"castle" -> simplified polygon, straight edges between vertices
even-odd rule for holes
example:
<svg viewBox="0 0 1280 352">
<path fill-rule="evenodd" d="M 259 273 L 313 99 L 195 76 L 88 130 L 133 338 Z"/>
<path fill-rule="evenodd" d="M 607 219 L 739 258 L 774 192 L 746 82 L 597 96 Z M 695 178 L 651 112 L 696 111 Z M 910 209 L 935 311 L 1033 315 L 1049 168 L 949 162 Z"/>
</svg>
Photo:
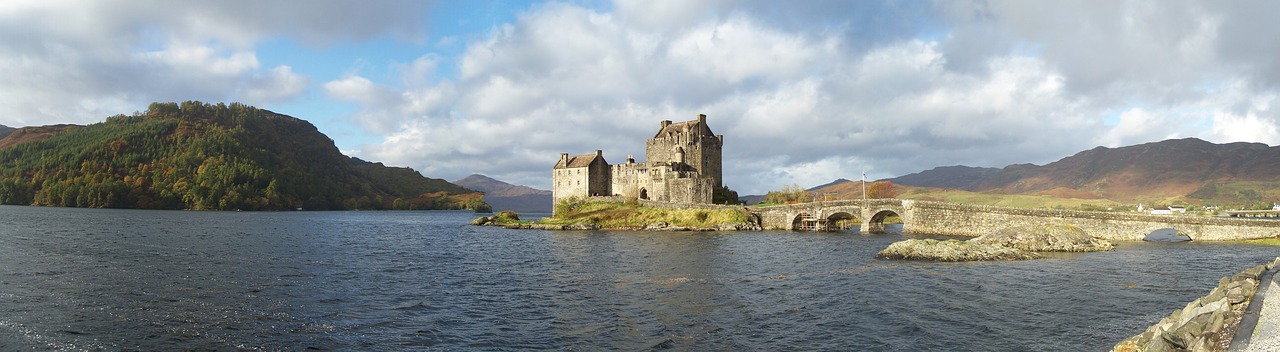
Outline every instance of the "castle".
<svg viewBox="0 0 1280 352">
<path fill-rule="evenodd" d="M 696 120 L 676 123 L 666 120 L 660 122 L 660 128 L 654 136 L 646 141 L 646 162 L 638 163 L 629 155 L 625 164 L 610 165 L 604 158 L 601 149 L 592 154 L 572 156 L 563 152 L 553 168 L 553 201 L 558 202 L 562 199 L 572 197 L 608 196 L 613 195 L 666 202 L 706 204 L 712 203 L 714 189 L 722 186 L 722 154 L 723 135 L 715 135 L 706 123 L 706 115 L 699 114 Z"/>
</svg>

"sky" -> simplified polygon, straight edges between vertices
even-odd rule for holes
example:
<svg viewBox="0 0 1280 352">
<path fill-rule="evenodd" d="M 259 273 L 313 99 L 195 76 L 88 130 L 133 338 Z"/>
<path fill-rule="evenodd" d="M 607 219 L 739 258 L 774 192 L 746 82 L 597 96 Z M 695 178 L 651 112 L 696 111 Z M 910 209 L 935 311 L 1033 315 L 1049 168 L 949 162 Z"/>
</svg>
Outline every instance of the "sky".
<svg viewBox="0 0 1280 352">
<path fill-rule="evenodd" d="M 705 113 L 713 132 L 724 135 L 724 182 L 742 194 L 761 194 L 787 185 L 814 186 L 840 178 L 888 178 L 948 165 L 999 167 L 1017 163 L 1045 164 L 1096 146 L 1117 147 L 1191 136 L 1210 141 L 1280 144 L 1280 26 L 1280 1 L 884 1 L 660 0 L 572 1 L 338 1 L 334 0 L 106 1 L 8 0 L 0 3 L 0 125 L 15 127 L 66 123 L 87 124 L 142 110 L 155 101 L 241 102 L 310 121 L 345 154 L 389 165 L 411 167 L 429 177 L 456 180 L 476 172 L 512 183 L 550 190 L 551 169 L 560 153 L 587 154 L 599 149 L 615 164 L 632 155 L 643 162 L 644 140 L 656 133 L 660 120 L 687 121 Z"/>
</svg>

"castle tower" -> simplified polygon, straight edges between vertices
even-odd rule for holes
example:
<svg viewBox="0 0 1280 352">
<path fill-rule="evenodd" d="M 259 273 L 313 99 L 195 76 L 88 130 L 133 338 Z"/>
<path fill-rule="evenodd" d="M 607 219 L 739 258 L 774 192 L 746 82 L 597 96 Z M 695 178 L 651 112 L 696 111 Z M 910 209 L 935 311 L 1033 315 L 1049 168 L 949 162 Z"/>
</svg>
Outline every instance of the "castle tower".
<svg viewBox="0 0 1280 352">
<path fill-rule="evenodd" d="M 646 141 L 646 161 L 652 163 L 683 163 L 688 165 L 701 177 L 714 179 L 714 186 L 719 187 L 723 185 L 721 160 L 723 141 L 723 135 L 715 135 L 706 123 L 706 115 L 698 114 L 696 120 L 674 123 L 668 120 L 661 121 L 658 133 L 652 138 Z"/>
</svg>

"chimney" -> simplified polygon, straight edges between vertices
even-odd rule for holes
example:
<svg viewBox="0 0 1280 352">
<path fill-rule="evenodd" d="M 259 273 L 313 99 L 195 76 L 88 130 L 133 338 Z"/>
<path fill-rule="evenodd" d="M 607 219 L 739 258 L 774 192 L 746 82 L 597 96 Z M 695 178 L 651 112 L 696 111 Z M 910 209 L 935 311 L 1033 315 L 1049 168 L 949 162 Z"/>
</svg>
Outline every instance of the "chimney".
<svg viewBox="0 0 1280 352">
<path fill-rule="evenodd" d="M 598 157 L 602 157 L 602 150 L 596 150 L 595 153 L 596 156 Z"/>
<path fill-rule="evenodd" d="M 627 164 L 634 164 L 635 162 L 635 161 L 632 155 L 628 154 L 626 161 L 627 161 Z"/>
<path fill-rule="evenodd" d="M 662 120 L 664 121 L 660 121 L 660 126 L 663 130 L 664 129 L 671 124 L 671 121 L 669 120 Z"/>
<path fill-rule="evenodd" d="M 704 114 L 698 114 L 697 117 L 698 122 L 705 125 L 706 121 L 706 115 Z"/>
<path fill-rule="evenodd" d="M 560 161 L 567 166 L 568 164 L 569 154 L 567 153 L 561 153 Z"/>
</svg>

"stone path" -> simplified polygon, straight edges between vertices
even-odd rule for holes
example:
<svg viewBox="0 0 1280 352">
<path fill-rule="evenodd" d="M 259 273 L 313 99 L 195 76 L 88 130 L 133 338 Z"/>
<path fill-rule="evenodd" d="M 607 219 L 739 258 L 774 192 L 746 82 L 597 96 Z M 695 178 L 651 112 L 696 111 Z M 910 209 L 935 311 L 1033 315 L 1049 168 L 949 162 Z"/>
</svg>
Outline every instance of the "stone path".
<svg viewBox="0 0 1280 352">
<path fill-rule="evenodd" d="M 1242 351 L 1264 351 L 1271 352 L 1280 351 L 1280 285 L 1276 281 L 1280 275 L 1272 275 L 1270 279 L 1260 283 L 1259 292 L 1253 299 L 1262 299 L 1262 305 L 1255 328 L 1252 332 L 1242 331 L 1238 333 L 1252 333 L 1249 345 Z"/>
</svg>

